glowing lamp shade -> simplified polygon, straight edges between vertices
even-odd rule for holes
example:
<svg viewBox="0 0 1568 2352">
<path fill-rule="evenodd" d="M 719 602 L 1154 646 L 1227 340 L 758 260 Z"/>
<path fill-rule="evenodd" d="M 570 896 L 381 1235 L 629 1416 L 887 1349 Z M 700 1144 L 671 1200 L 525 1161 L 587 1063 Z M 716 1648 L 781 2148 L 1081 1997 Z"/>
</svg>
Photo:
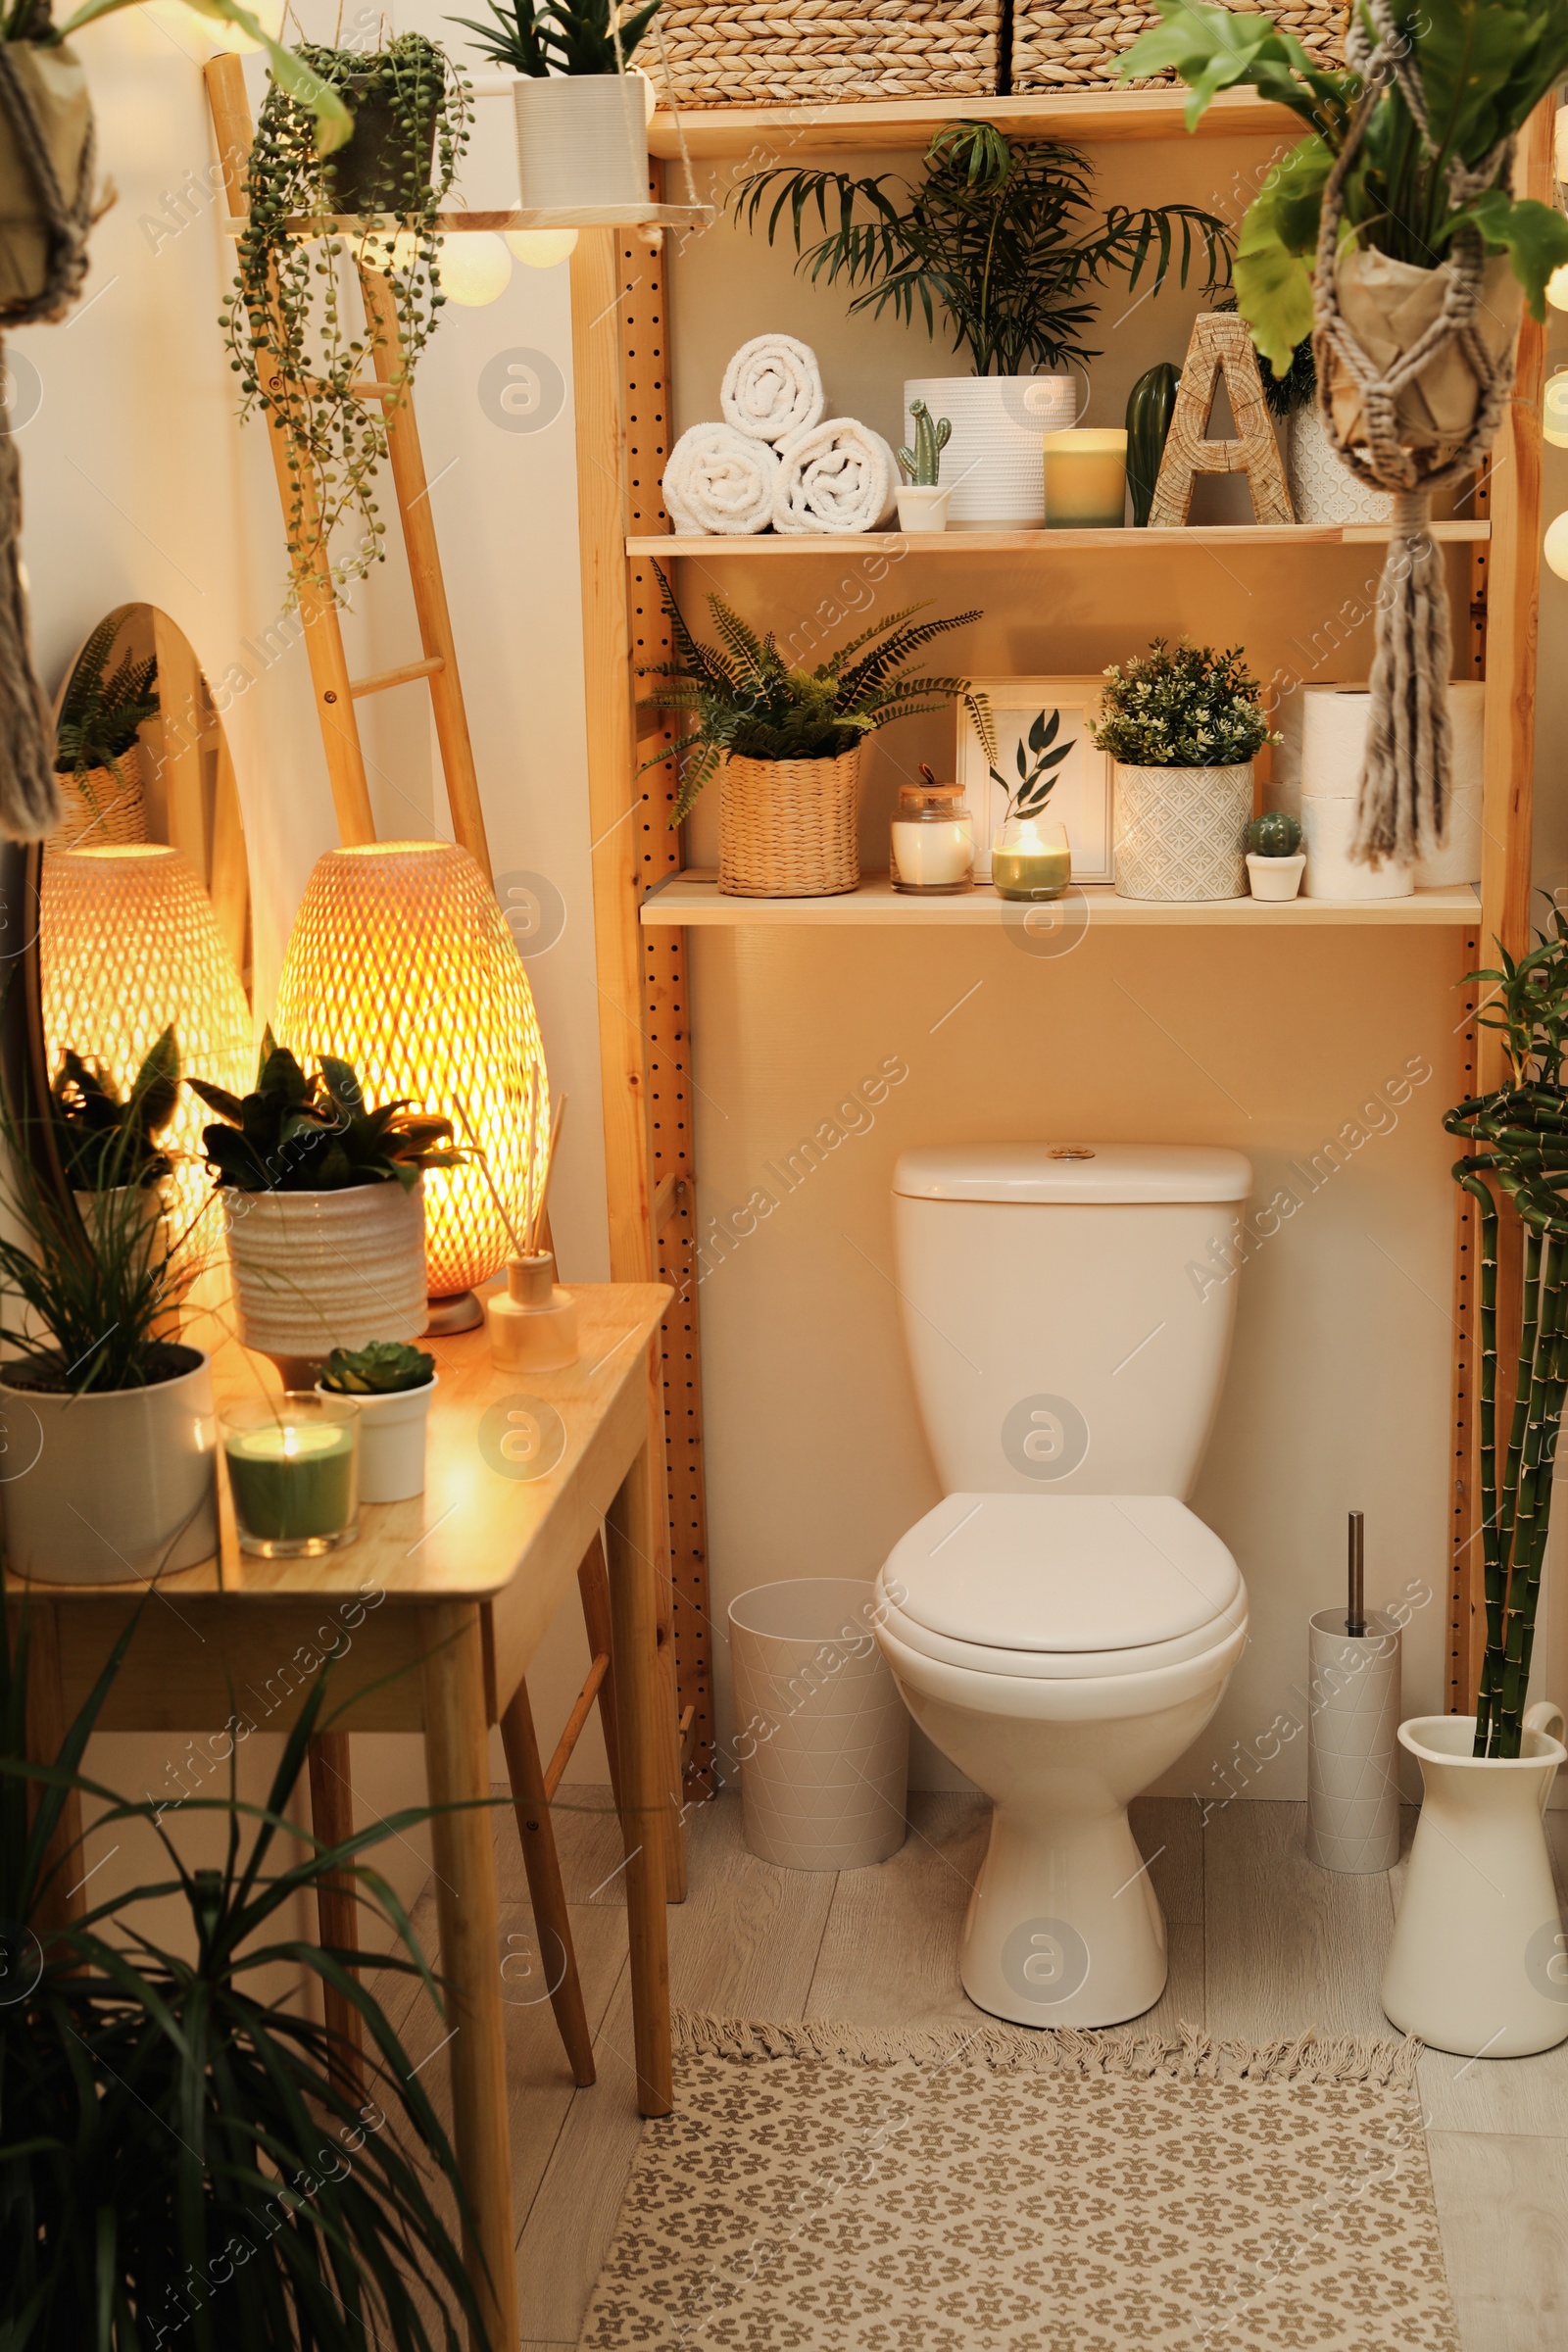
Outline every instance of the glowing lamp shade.
<svg viewBox="0 0 1568 2352">
<path fill-rule="evenodd" d="M 40 940 L 42 1012 L 49 1068 L 54 1073 L 66 1047 L 104 1063 L 122 1096 L 164 1028 L 173 1022 L 182 1071 L 243 1094 L 254 1080 L 253 1027 L 249 1004 L 204 888 L 179 851 L 143 843 L 49 852 L 41 862 Z M 213 1114 L 185 1088 L 164 1140 L 172 1150 L 200 1155 L 203 1129 Z M 198 1200 L 207 1191 L 206 1180 L 192 1169 L 190 1189 Z"/>
<path fill-rule="evenodd" d="M 1545 533 L 1544 547 L 1544 559 L 1549 568 L 1560 578 L 1568 579 L 1568 511 L 1553 518 Z"/>
<path fill-rule="evenodd" d="M 1549 444 L 1568 448 L 1568 371 L 1558 370 L 1547 382 L 1544 398 L 1544 437 Z"/>
<path fill-rule="evenodd" d="M 567 260 L 576 249 L 579 232 L 574 228 L 514 230 L 505 232 L 505 243 L 513 256 L 526 267 L 542 270 L 551 269 Z"/>
<path fill-rule="evenodd" d="M 432 1171 L 425 1177 L 427 1276 L 432 1295 L 449 1298 L 490 1278 L 513 1251 L 496 1194 L 520 1232 L 542 1176 L 549 1111 L 544 1056 L 526 971 L 488 883 L 468 853 L 450 843 L 394 842 L 329 851 L 313 871 L 287 949 L 274 1014 L 274 1031 L 301 1058 L 330 1052 L 353 1064 L 370 1102 L 409 1098 L 423 1111 L 451 1119 L 460 1145 L 481 1149 L 485 1164 Z"/>
<path fill-rule="evenodd" d="M 1568 310 L 1568 265 L 1560 266 L 1551 272 L 1546 285 L 1545 292 L 1547 303 L 1560 310 Z"/>
<path fill-rule="evenodd" d="M 501 238 L 491 232 L 466 232 L 442 238 L 438 264 L 439 287 L 451 300 L 465 307 L 483 307 L 497 300 L 507 287 L 512 276 L 512 258 Z"/>
</svg>

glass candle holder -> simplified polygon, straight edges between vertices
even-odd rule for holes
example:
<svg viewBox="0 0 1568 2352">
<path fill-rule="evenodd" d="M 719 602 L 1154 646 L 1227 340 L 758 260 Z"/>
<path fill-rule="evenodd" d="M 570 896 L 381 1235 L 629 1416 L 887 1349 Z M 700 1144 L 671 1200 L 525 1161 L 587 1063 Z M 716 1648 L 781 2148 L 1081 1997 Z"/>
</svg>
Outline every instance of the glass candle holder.
<svg viewBox="0 0 1568 2352">
<path fill-rule="evenodd" d="M 220 1414 L 222 1440 L 240 1549 L 267 1557 L 315 1556 L 353 1543 L 358 1535 L 359 1408 L 351 1398 L 294 1391 L 243 1400 Z"/>
<path fill-rule="evenodd" d="M 1048 433 L 1043 437 L 1046 529 L 1120 527 L 1124 525 L 1127 436 L 1125 429 L 1078 428 Z"/>
<path fill-rule="evenodd" d="M 901 784 L 897 811 L 891 826 L 891 880 L 898 891 L 925 895 L 953 895 L 973 887 L 973 824 L 960 785 Z"/>
<path fill-rule="evenodd" d="M 992 880 L 999 896 L 1007 900 L 1040 901 L 1059 898 L 1067 889 L 1071 876 L 1070 849 L 1064 826 L 1033 817 L 1007 819 L 992 852 Z"/>
</svg>

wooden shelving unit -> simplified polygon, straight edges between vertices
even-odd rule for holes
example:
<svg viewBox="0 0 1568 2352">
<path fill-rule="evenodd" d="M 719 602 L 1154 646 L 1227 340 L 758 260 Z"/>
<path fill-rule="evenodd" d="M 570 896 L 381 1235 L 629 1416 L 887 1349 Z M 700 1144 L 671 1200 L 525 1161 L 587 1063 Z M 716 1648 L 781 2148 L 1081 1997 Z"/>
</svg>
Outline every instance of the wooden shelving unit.
<svg viewBox="0 0 1568 2352">
<path fill-rule="evenodd" d="M 1169 904 L 1123 899 L 1107 884 L 1075 885 L 1062 899 L 1034 906 L 1003 900 L 989 885 L 953 897 L 924 897 L 896 891 L 885 875 L 867 875 L 854 894 L 802 900 L 752 899 L 720 894 L 715 874 L 695 869 L 681 872 L 650 891 L 639 910 L 643 928 L 775 928 L 878 929 L 919 927 L 993 929 L 1007 925 L 1061 926 L 1063 930 L 1158 926 L 1182 928 L 1208 927 L 1264 931 L 1378 926 L 1474 929 L 1481 915 L 1479 895 L 1472 886 L 1419 891 L 1401 900 L 1345 902 L 1299 898 L 1288 905 L 1271 905 L 1249 898 L 1197 904 Z"/>
<path fill-rule="evenodd" d="M 697 1237 L 686 945 L 689 930 L 711 926 L 1002 926 L 1010 915 L 989 890 L 951 901 L 908 901 L 875 877 L 845 899 L 790 903 L 721 900 L 711 877 L 683 870 L 667 765 L 633 783 L 639 757 L 660 734 L 638 740 L 635 666 L 668 658 L 653 564 L 894 554 L 917 563 L 1004 558 L 1024 565 L 1145 553 L 1174 542 L 1235 557 L 1379 545 L 1389 533 L 1376 527 L 1196 527 L 1178 531 L 964 532 L 934 536 L 688 538 L 671 533 L 659 487 L 671 439 L 665 258 L 632 232 L 583 231 L 571 267 L 590 790 L 612 1275 L 622 1281 L 662 1274 L 679 1292 L 666 1329 L 664 1391 L 679 1705 L 695 1711 L 691 1765 L 700 1773 L 710 1751 L 711 1712 L 697 1303 L 690 1268 Z M 1449 929 L 1457 977 L 1498 940 L 1517 953 L 1529 938 L 1544 329 L 1524 318 L 1513 390 L 1472 519 L 1437 525 L 1439 540 L 1470 544 L 1470 613 L 1453 613 L 1458 671 L 1487 679 L 1482 887 L 1375 904 L 1152 907 L 1085 888 L 1082 920 L 1097 928 L 1218 926 L 1266 933 L 1339 926 Z M 653 156 L 700 160 L 808 158 L 865 148 L 918 154 L 944 121 L 984 119 L 1008 133 L 1092 145 L 1185 137 L 1186 92 L 1159 90 L 724 110 L 653 120 Z M 1456 1191 L 1448 1705 L 1466 1707 L 1479 1647 L 1474 1495 L 1475 1241 L 1470 1200 Z M 1219 95 L 1199 127 L 1203 140 L 1295 138 L 1295 118 L 1244 91 Z M 1466 1092 L 1499 1083 L 1502 1048 L 1494 1032 L 1477 1028 L 1472 989 L 1458 1039 Z M 1551 107 L 1544 106 L 1520 142 L 1519 192 L 1551 201 Z M 1504 1266 L 1499 1286 L 1499 1359 L 1508 1362 L 1519 1304 L 1518 1269 Z M 652 202 L 662 198 L 662 165 L 654 164 Z"/>
</svg>

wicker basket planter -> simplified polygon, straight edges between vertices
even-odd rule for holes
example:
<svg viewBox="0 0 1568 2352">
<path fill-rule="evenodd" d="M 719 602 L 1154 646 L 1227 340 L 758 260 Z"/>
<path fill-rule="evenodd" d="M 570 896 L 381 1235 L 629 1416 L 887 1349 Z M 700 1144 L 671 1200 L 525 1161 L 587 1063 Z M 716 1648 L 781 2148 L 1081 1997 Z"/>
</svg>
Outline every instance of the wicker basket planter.
<svg viewBox="0 0 1568 2352">
<path fill-rule="evenodd" d="M 719 889 L 723 894 L 772 898 L 814 897 L 852 892 L 859 885 L 857 808 L 862 752 L 860 746 L 836 759 L 767 761 L 732 756 L 720 776 Z"/>
<path fill-rule="evenodd" d="M 1117 895 L 1147 901 L 1193 903 L 1234 899 L 1247 896 L 1247 838 L 1253 801 L 1251 762 L 1222 767 L 1132 766 L 1117 762 L 1114 773 L 1114 885 Z"/>
<path fill-rule="evenodd" d="M 94 767 L 79 774 L 59 773 L 57 779 L 61 795 L 62 820 L 47 844 L 52 851 L 142 844 L 148 840 L 141 749 L 138 743 L 118 757 L 119 777 L 108 767 Z"/>
<path fill-rule="evenodd" d="M 1142 32 L 1160 22 L 1156 10 L 1106 0 L 1015 0 L 1012 36 L 1012 88 L 1018 93 L 1064 88 L 1114 88 L 1121 57 Z M 1268 11 L 1280 30 L 1294 35 L 1317 62 L 1338 67 L 1343 64 L 1343 26 L 1346 12 L 1341 0 L 1282 0 Z M 1178 78 L 1172 72 L 1158 78 L 1172 85 Z M 1156 86 L 1146 81 L 1131 86 Z"/>
<path fill-rule="evenodd" d="M 643 52 L 663 103 L 690 110 L 730 106 L 995 94 L 999 82 L 1001 0 L 777 0 L 765 9 L 737 0 L 664 0 L 658 22 L 662 39 L 647 43 Z"/>
</svg>

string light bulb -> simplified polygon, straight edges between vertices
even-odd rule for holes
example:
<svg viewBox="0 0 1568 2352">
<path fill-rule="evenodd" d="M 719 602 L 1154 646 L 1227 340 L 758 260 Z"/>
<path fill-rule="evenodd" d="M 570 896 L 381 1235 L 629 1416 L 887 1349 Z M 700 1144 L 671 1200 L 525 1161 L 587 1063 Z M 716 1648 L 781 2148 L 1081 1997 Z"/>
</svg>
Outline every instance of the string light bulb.
<svg viewBox="0 0 1568 2352">
<path fill-rule="evenodd" d="M 484 307 L 497 300 L 505 291 L 512 276 L 512 258 L 501 238 L 490 232 L 464 232 L 441 239 L 437 268 L 441 292 L 463 307 Z"/>
<path fill-rule="evenodd" d="M 1560 447 L 1568 447 L 1568 370 L 1559 370 L 1548 380 L 1544 392 L 1543 410 L 1543 434 L 1547 443 Z"/>
<path fill-rule="evenodd" d="M 1544 536 L 1544 553 L 1547 565 L 1558 577 L 1568 580 L 1568 511 L 1557 515 L 1548 527 Z"/>
<path fill-rule="evenodd" d="M 574 228 L 512 230 L 505 233 L 505 243 L 514 257 L 524 266 L 538 270 L 549 270 L 568 259 L 577 247 L 578 231 Z"/>
</svg>

